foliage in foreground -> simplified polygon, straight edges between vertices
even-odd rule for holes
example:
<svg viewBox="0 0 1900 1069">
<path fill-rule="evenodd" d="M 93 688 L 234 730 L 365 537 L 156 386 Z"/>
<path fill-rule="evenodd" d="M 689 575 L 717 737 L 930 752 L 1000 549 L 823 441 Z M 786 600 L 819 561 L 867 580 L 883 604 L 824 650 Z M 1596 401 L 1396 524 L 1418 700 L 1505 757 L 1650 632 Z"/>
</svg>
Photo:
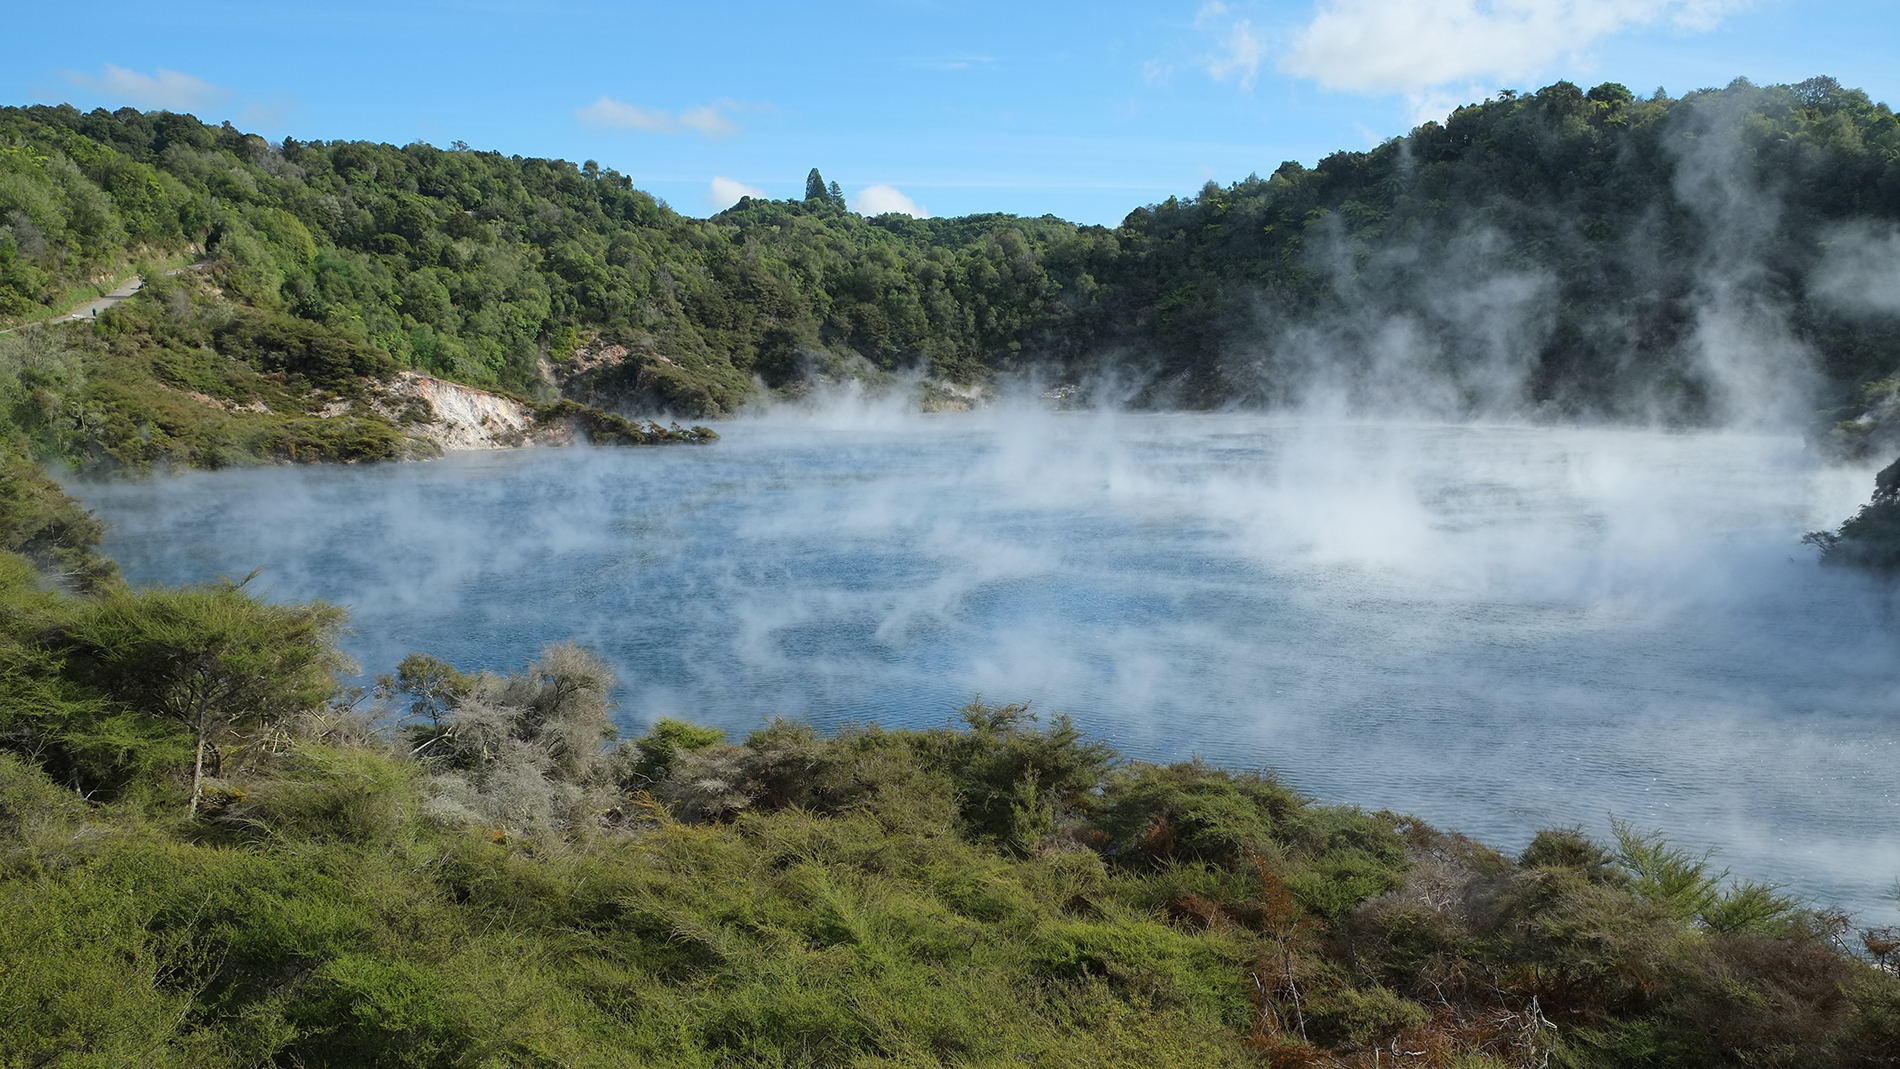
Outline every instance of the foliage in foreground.
<svg viewBox="0 0 1900 1069">
<path fill-rule="evenodd" d="M 98 550 L 105 526 L 50 478 L 41 466 L 19 453 L 14 442 L 0 440 L 0 549 L 21 556 L 51 582 L 73 589 L 88 591 L 110 587 L 118 582 L 118 565 Z"/>
<path fill-rule="evenodd" d="M 584 649 L 557 645 L 523 671 L 467 673 L 418 653 L 382 682 L 377 718 L 311 686 L 330 656 L 331 610 L 258 605 L 239 586 L 66 595 L 45 589 L 23 557 L 0 563 L 0 1065 L 117 1065 L 1140 1066 L 1887 1066 L 1900 1050 L 1900 976 L 1841 948 L 1842 925 L 1754 884 L 1725 884 L 1705 860 L 1628 827 L 1610 847 L 1565 830 L 1543 832 L 1517 860 L 1401 816 L 1313 803 L 1267 775 L 1121 761 L 1062 718 L 1040 725 L 1023 706 L 968 705 L 954 725 L 928 730 L 849 729 L 831 736 L 780 721 L 731 743 L 717 730 L 665 719 L 635 740 L 612 742 L 609 670 Z M 246 675 L 246 714 L 197 725 L 167 712 L 225 669 Z M 272 665 L 207 621 L 284 627 Z M 198 656 L 196 671 L 152 652 L 165 643 Z M 211 748 L 203 783 L 192 786 L 197 740 Z M 1869 951 L 1891 950 L 1891 933 L 1868 933 Z"/>
</svg>

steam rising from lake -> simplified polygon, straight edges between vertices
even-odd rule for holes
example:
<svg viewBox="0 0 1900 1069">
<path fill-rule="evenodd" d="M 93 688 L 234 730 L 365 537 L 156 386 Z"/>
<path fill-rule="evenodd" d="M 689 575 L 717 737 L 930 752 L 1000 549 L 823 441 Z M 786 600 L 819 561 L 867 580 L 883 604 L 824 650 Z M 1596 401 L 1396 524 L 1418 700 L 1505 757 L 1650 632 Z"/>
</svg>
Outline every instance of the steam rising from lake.
<svg viewBox="0 0 1900 1069">
<path fill-rule="evenodd" d="M 1889 588 L 1859 576 L 1818 570 L 1798 536 L 1848 516 L 1871 488 L 1871 471 L 1815 468 L 1793 438 L 1553 428 L 1312 423 L 1242 415 L 1115 415 L 1009 411 L 925 417 L 852 407 L 731 423 L 715 447 L 489 453 L 424 465 L 275 469 L 76 488 L 114 527 L 108 546 L 134 581 L 178 583 L 265 569 L 255 585 L 274 599 L 327 598 L 353 609 L 351 651 L 373 675 L 418 648 L 467 666 L 518 667 L 547 642 L 575 636 L 619 668 L 624 728 L 670 713 L 743 731 L 776 713 L 820 723 L 940 724 L 974 694 L 1068 714 L 1131 756 L 1271 767 L 1321 799 L 1400 809 L 1515 850 L 1539 827 L 1576 824 L 1603 835 L 1610 813 L 1718 853 L 1718 863 L 1889 923 L 1886 889 L 1900 872 L 1899 648 Z"/>
</svg>

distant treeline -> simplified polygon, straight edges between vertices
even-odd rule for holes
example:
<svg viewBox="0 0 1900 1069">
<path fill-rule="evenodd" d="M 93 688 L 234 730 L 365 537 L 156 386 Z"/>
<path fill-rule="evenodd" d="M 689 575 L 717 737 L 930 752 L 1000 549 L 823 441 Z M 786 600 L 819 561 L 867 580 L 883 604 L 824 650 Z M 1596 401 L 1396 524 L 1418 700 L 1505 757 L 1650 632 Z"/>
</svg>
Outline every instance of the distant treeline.
<svg viewBox="0 0 1900 1069">
<path fill-rule="evenodd" d="M 1342 152 L 1134 211 L 1115 229 L 993 214 L 950 219 L 860 218 L 818 184 L 804 201 L 746 200 L 706 221 L 683 217 L 610 169 L 457 148 L 265 139 L 184 115 L 46 107 L 0 110 L 0 315 L 28 319 L 86 280 L 136 261 L 202 248 L 223 288 L 261 307 L 321 323 L 408 366 L 464 381 L 530 392 L 543 380 L 540 358 L 562 359 L 597 331 L 629 352 L 625 403 L 716 415 L 739 405 L 756 377 L 774 387 L 857 360 L 961 382 L 1017 372 L 1065 382 L 1116 382 L 1134 404 L 1201 406 L 1295 402 L 1322 388 L 1369 404 L 1395 397 L 1454 413 L 1538 405 L 1553 413 L 1706 421 L 1805 400 L 1856 414 L 1860 391 L 1900 370 L 1900 324 L 1894 304 L 1841 276 L 1887 247 L 1900 212 L 1900 122 L 1861 92 L 1820 77 L 1794 86 L 1750 86 L 1640 99 L 1618 84 L 1503 94 L 1364 152 Z"/>
</svg>

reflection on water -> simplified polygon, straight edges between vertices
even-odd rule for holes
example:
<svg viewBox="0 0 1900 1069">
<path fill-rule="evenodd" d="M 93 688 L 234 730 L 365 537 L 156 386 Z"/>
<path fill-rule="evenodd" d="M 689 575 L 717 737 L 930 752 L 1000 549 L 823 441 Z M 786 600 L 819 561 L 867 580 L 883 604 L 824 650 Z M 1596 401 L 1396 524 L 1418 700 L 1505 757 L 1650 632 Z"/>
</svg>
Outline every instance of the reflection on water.
<svg viewBox="0 0 1900 1069">
<path fill-rule="evenodd" d="M 352 607 L 351 651 L 372 674 L 419 648 L 465 665 L 518 666 L 546 642 L 577 636 L 619 666 L 626 727 L 668 712 L 743 730 L 774 713 L 836 723 L 934 724 L 976 693 L 1070 715 L 1132 756 L 1272 767 L 1320 798 L 1403 810 L 1514 849 L 1538 826 L 1578 824 L 1602 834 L 1612 813 L 1719 852 L 1720 863 L 1889 923 L 1886 888 L 1900 873 L 1900 670 L 1891 596 L 1879 583 L 1816 569 L 1798 535 L 1846 517 L 1871 486 L 1870 472 L 1813 469 L 1793 439 L 1544 428 L 1305 424 L 1231 415 L 1107 416 L 1015 412 L 952 417 L 785 419 L 732 423 L 714 447 L 489 454 L 420 465 L 251 471 L 76 488 L 113 526 L 109 547 L 135 581 L 182 582 L 265 569 L 256 585 L 277 599 L 325 598 Z"/>
</svg>

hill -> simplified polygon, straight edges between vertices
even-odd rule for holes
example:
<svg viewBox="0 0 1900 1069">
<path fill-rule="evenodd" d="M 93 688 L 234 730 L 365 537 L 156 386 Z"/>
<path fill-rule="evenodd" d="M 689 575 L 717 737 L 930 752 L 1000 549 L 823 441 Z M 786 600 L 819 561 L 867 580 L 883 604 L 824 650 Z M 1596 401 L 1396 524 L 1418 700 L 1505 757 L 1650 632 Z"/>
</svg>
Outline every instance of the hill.
<svg viewBox="0 0 1900 1069">
<path fill-rule="evenodd" d="M 856 216 L 827 193 L 801 201 L 744 201 L 706 221 L 682 216 L 609 169 L 457 148 L 265 139 L 184 115 L 42 107 L 0 109 L 0 315 L 29 320 L 142 264 L 176 263 L 203 254 L 216 285 L 237 301 L 317 324 L 410 370 L 546 398 L 558 389 L 627 411 L 732 412 L 759 383 L 792 390 L 809 378 L 914 369 L 953 385 L 1024 376 L 1149 406 L 1271 405 L 1324 399 L 1453 415 L 1535 411 L 1566 417 L 1710 422 L 1827 414 L 1849 449 L 1887 433 L 1877 410 L 1900 366 L 1895 300 L 1865 280 L 1892 269 L 1900 207 L 1900 123 L 1864 94 L 1819 77 L 1795 86 L 1735 84 L 1674 99 L 1563 83 L 1470 106 L 1366 152 L 1345 152 L 1135 210 L 1115 229 L 999 215 L 946 219 Z"/>
</svg>

